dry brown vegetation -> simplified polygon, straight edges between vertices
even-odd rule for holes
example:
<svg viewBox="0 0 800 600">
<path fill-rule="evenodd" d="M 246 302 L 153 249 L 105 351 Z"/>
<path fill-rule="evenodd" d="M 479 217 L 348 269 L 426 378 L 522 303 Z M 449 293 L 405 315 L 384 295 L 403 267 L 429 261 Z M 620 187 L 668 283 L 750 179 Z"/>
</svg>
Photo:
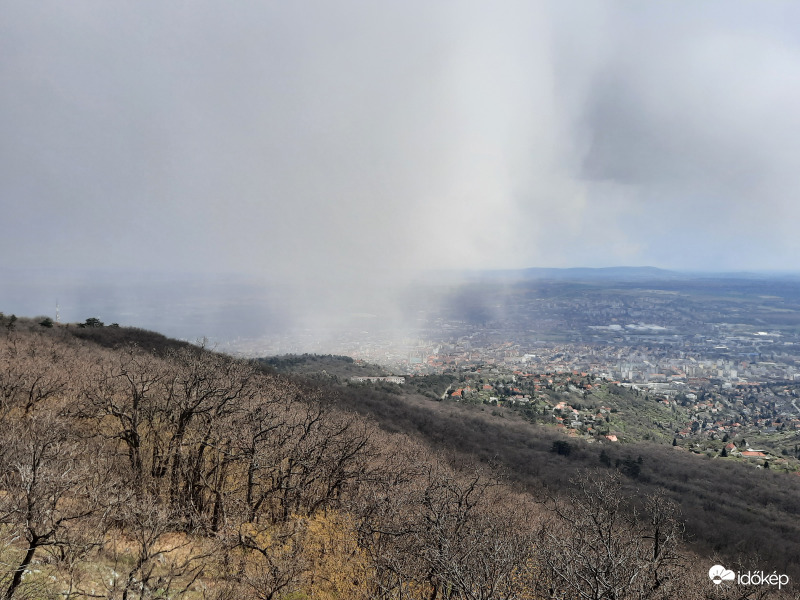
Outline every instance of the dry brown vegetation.
<svg viewBox="0 0 800 600">
<path fill-rule="evenodd" d="M 159 342 L 158 348 L 128 342 L 123 329 L 114 331 L 116 346 L 76 337 L 64 327 L 42 328 L 22 320 L 0 333 L 0 598 L 198 598 L 223 600 L 356 599 L 461 600 L 575 598 L 581 599 L 756 598 L 773 590 L 714 587 L 706 575 L 708 565 L 685 548 L 677 506 L 659 493 L 636 498 L 626 494 L 620 473 L 608 469 L 583 472 L 560 492 L 515 488 L 495 469 L 457 453 L 445 454 L 406 434 L 386 432 L 365 417 L 343 410 L 329 389 L 266 373 L 254 364 L 192 346 Z M 152 339 L 137 331 L 137 340 Z"/>
<path fill-rule="evenodd" d="M 720 554 L 722 562 L 735 560 L 738 555 L 757 555 L 759 567 L 788 574 L 800 580 L 800 477 L 695 454 L 664 444 L 648 442 L 624 444 L 592 444 L 560 433 L 555 428 L 529 423 L 513 411 L 448 402 L 439 402 L 414 394 L 387 394 L 377 390 L 342 387 L 340 404 L 372 418 L 385 430 L 405 433 L 428 442 L 431 447 L 502 469 L 506 480 L 538 498 L 543 487 L 556 492 L 567 492 L 565 484 L 581 470 L 599 468 L 622 473 L 621 483 L 624 496 L 633 497 L 661 493 L 679 506 L 686 531 L 684 537 L 694 553 L 706 557 Z M 569 453 L 554 452 L 554 444 L 569 444 Z"/>
</svg>

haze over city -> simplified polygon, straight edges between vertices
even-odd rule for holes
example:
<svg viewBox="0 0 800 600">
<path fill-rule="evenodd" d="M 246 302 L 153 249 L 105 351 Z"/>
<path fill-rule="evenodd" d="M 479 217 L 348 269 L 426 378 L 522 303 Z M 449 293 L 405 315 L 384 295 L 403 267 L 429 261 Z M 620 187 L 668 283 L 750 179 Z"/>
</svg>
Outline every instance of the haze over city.
<svg viewBox="0 0 800 600">
<path fill-rule="evenodd" d="M 200 280 L 230 273 L 260 284 L 316 284 L 302 299 L 334 294 L 345 305 L 372 293 L 381 283 L 406 281 L 425 271 L 635 265 L 697 271 L 788 270 L 796 269 L 800 139 L 800 8 L 795 3 L 707 2 L 676 4 L 613 2 L 336 2 L 222 4 L 204 0 L 191 3 L 4 3 L 0 35 L 0 207 L 2 211 L 0 246 L 6 266 L 53 281 L 90 281 L 97 271 L 116 281 L 190 274 Z M 17 272 L 4 275 L 7 287 L 20 279 Z M 58 291 L 47 289 L 48 313 Z"/>
</svg>

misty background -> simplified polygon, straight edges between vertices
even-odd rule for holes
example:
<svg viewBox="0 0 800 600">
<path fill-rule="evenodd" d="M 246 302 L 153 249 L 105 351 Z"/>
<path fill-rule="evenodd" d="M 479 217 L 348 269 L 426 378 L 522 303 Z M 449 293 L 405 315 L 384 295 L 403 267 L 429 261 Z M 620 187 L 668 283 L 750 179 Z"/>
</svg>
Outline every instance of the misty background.
<svg viewBox="0 0 800 600">
<path fill-rule="evenodd" d="M 64 321 L 99 316 L 108 322 L 152 327 L 180 337 L 349 327 L 352 319 L 403 329 L 415 311 L 396 300 L 410 282 L 467 270 L 644 265 L 683 270 L 797 270 L 800 164 L 800 5 L 790 1 L 650 3 L 622 1 L 251 2 L 51 1 L 28 3 L 0 0 L 0 304 L 4 312 L 53 315 L 58 300 Z"/>
</svg>

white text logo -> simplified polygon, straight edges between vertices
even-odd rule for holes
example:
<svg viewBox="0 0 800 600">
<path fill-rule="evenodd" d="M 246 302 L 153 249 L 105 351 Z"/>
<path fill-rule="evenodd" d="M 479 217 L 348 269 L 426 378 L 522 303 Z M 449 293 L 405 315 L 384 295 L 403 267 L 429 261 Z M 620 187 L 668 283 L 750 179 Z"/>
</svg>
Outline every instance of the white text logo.
<svg viewBox="0 0 800 600">
<path fill-rule="evenodd" d="M 721 565 L 713 565 L 709 571 L 709 577 L 714 584 L 718 585 L 724 582 L 735 580 L 738 585 L 777 585 L 779 589 L 788 584 L 789 580 L 788 575 L 775 573 L 769 574 L 759 571 L 751 571 L 735 573 L 725 568 Z"/>
</svg>

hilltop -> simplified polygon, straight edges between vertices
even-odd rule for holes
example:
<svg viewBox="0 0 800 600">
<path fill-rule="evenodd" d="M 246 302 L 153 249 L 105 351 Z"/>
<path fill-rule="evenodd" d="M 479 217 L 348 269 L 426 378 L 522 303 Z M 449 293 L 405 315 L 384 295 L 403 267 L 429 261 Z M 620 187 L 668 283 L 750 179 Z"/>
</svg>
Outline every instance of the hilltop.
<svg viewBox="0 0 800 600">
<path fill-rule="evenodd" d="M 266 366 L 145 332 L 88 321 L 81 326 L 2 316 L 0 320 L 0 584 L 7 597 L 210 598 L 474 598 L 543 599 L 593 590 L 602 598 L 705 598 L 717 592 L 701 565 L 714 562 L 786 572 L 797 563 L 797 500 L 800 482 L 763 470 L 744 484 L 737 467 L 654 444 L 592 445 L 532 422 L 508 407 L 475 406 L 431 397 L 445 379 L 384 390 L 334 375 L 315 378 L 313 366 L 350 365 L 343 357 L 295 357 Z M 280 365 L 299 369 L 302 375 L 275 372 Z"/>
</svg>

